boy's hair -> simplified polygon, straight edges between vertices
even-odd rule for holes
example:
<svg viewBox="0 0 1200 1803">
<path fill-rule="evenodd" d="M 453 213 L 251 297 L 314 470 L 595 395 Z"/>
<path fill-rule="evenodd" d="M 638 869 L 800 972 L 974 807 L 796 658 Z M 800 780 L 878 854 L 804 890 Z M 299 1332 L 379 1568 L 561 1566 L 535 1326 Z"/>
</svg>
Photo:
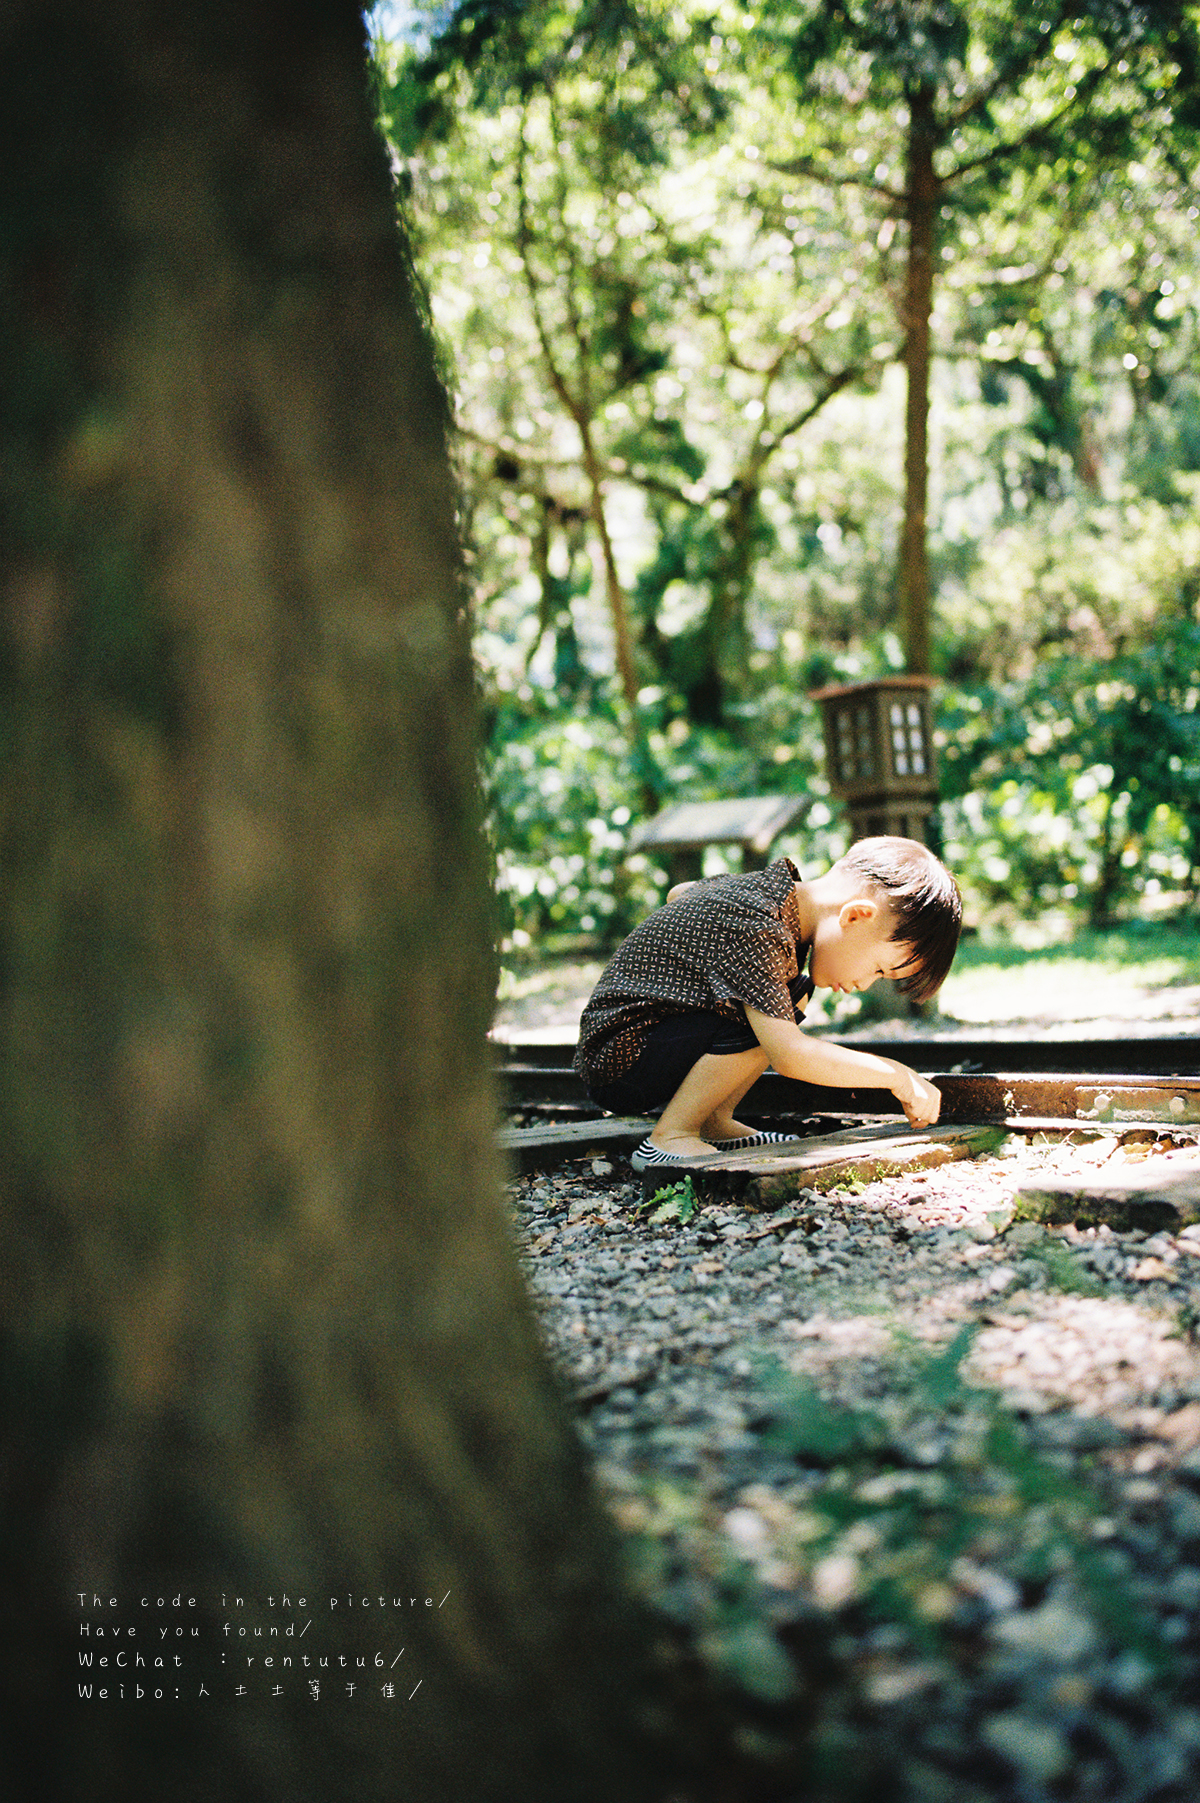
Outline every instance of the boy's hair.
<svg viewBox="0 0 1200 1803">
<path fill-rule="evenodd" d="M 853 845 L 838 864 L 884 891 L 896 924 L 891 939 L 911 949 L 914 969 L 897 979 L 901 991 L 921 1003 L 936 993 L 948 973 L 956 951 L 962 924 L 962 900 L 954 879 L 939 860 L 920 842 L 900 837 L 882 836 L 862 839 Z"/>
</svg>

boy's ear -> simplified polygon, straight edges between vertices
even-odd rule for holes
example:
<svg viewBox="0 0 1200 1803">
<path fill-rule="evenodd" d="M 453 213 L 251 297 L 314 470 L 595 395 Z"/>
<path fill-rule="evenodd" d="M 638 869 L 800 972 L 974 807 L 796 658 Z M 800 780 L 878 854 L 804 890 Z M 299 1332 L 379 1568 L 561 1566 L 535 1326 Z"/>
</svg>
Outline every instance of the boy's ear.
<svg viewBox="0 0 1200 1803">
<path fill-rule="evenodd" d="M 839 924 L 843 929 L 859 921 L 869 921 L 877 918 L 880 910 L 877 902 L 869 896 L 857 896 L 843 903 L 839 911 Z"/>
</svg>

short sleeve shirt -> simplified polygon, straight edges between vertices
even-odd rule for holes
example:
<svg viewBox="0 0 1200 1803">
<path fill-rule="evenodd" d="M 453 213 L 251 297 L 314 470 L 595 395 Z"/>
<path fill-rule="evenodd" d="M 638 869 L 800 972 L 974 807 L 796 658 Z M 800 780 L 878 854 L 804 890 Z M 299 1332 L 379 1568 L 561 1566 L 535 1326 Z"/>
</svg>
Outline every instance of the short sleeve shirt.
<svg viewBox="0 0 1200 1803">
<path fill-rule="evenodd" d="M 800 874 L 786 857 L 757 872 L 708 879 L 656 910 L 634 929 L 609 962 L 583 1013 L 574 1069 L 591 1085 L 614 1082 L 634 1066 L 652 1029 L 672 1014 L 707 1010 L 744 1024 L 747 1005 L 770 1017 L 794 1021 L 797 1012 L 787 984 L 797 977 L 808 949 L 803 941 L 795 886 Z"/>
</svg>

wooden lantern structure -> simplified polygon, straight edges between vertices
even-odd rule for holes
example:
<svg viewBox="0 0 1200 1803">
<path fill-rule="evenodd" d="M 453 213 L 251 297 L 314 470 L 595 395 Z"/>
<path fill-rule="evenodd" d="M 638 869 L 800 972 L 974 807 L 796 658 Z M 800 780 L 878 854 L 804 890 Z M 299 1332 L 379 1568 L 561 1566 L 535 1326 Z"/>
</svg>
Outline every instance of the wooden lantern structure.
<svg viewBox="0 0 1200 1803">
<path fill-rule="evenodd" d="M 822 710 L 828 777 L 833 794 L 847 806 L 855 839 L 882 834 L 903 836 L 926 842 L 928 821 L 937 799 L 937 776 L 931 717 L 932 677 L 899 675 L 873 681 L 827 686 L 811 694 Z"/>
</svg>

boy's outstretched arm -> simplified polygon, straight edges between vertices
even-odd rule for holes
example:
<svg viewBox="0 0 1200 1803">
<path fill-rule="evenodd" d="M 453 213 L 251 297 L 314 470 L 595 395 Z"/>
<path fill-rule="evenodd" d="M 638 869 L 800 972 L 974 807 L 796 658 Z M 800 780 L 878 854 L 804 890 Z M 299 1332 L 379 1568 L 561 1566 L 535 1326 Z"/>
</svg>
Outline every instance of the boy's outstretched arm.
<svg viewBox="0 0 1200 1803">
<path fill-rule="evenodd" d="M 747 1021 L 778 1072 L 787 1077 L 819 1085 L 839 1087 L 864 1086 L 887 1089 L 897 1097 L 911 1125 L 918 1128 L 933 1124 L 938 1118 L 942 1098 L 937 1088 L 916 1072 L 893 1058 L 869 1053 L 806 1036 L 794 1023 L 767 1016 L 746 1004 Z"/>
</svg>

